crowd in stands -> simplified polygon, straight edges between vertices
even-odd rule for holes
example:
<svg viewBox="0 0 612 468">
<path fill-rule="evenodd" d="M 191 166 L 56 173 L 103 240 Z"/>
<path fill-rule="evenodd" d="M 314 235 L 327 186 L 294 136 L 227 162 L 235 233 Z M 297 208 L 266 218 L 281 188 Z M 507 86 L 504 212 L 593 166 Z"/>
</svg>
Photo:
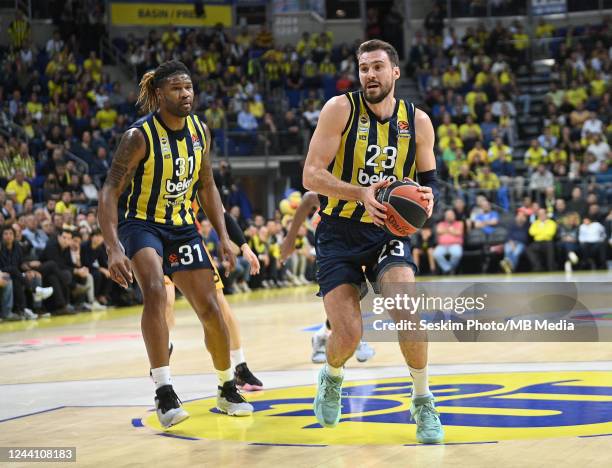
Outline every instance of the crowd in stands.
<svg viewBox="0 0 612 468">
<path fill-rule="evenodd" d="M 464 248 L 487 258 L 486 268 L 493 259 L 500 260 L 500 268 L 507 272 L 517 270 L 550 271 L 562 268 L 604 268 L 612 250 L 612 154 L 608 142 L 612 136 L 610 74 L 612 70 L 612 48 L 607 21 L 585 28 L 557 28 L 541 19 L 534 34 L 549 50 L 555 64 L 549 71 L 550 87 L 542 102 L 543 112 L 532 113 L 532 95 L 518 83 L 517 70 L 528 76 L 534 72 L 529 63 L 529 37 L 519 21 L 505 27 L 500 21 L 491 29 L 480 23 L 459 36 L 452 27 L 445 27 L 441 9 L 436 7 L 425 21 L 425 32 L 418 31 L 409 54 L 408 71 L 415 77 L 436 131 L 438 170 L 446 184 L 445 197 L 428 228 L 423 229 L 415 240 L 415 258 L 424 271 L 447 273 L 461 270 Z M 541 126 L 540 135 L 528 139 L 518 123 L 534 115 Z M 519 151 L 521 140 L 526 140 L 527 148 Z"/>
<path fill-rule="evenodd" d="M 151 30 L 145 38 L 138 38 L 132 35 L 114 40 L 115 45 L 123 52 L 138 76 L 167 59 L 180 59 L 190 68 L 197 97 L 196 110 L 202 113 L 213 133 L 218 153 L 225 155 L 280 154 L 302 154 L 310 132 L 316 125 L 322 104 L 329 98 L 354 87 L 356 70 L 353 49 L 347 46 L 333 47 L 331 33 L 304 33 L 295 46 L 276 46 L 269 30 L 264 25 L 255 35 L 243 27 L 234 37 L 219 25 L 213 28 L 181 29 L 172 26 L 161 31 Z"/>
</svg>

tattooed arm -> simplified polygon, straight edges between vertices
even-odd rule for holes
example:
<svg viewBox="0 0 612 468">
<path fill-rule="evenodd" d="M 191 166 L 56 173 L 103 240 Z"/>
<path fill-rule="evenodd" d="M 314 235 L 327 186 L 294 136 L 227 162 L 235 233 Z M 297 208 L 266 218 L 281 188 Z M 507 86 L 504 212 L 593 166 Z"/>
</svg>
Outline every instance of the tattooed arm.
<svg viewBox="0 0 612 468">
<path fill-rule="evenodd" d="M 111 278 L 123 287 L 127 287 L 132 281 L 132 275 L 129 261 L 123 251 L 117 235 L 118 213 L 118 199 L 131 181 L 140 162 L 145 156 L 146 144 L 142 132 L 136 128 L 131 128 L 124 134 L 115 153 L 110 169 L 99 197 L 98 212 L 98 219 L 105 243 L 108 255 L 108 262 Z"/>
<path fill-rule="evenodd" d="M 233 270 L 235 263 L 235 256 L 232 250 L 224 219 L 224 208 L 217 188 L 214 181 L 210 157 L 210 144 L 211 138 L 209 130 L 207 126 L 203 125 L 205 130 L 207 145 L 206 153 L 203 156 L 199 176 L 199 185 L 197 195 L 200 203 L 220 239 L 219 250 L 220 258 L 228 260 Z"/>
</svg>

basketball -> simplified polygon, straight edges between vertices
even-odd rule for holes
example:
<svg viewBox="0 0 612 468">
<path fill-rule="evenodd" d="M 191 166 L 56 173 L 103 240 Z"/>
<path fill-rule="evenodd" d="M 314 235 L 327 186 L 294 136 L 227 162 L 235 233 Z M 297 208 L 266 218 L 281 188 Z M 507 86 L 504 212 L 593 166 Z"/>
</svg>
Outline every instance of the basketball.
<svg viewBox="0 0 612 468">
<path fill-rule="evenodd" d="M 385 222 L 385 230 L 394 235 L 404 237 L 411 235 L 418 231 L 425 223 L 427 219 L 427 200 L 422 199 L 422 193 L 418 191 L 419 184 L 413 181 L 397 181 L 378 191 L 377 200 L 387 207 L 387 218 Z"/>
</svg>

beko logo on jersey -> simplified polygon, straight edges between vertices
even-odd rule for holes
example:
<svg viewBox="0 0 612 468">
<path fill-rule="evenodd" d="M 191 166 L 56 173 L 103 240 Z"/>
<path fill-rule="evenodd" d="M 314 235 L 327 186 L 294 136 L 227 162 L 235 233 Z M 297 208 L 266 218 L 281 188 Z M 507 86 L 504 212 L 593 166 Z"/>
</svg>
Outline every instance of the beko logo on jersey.
<svg viewBox="0 0 612 468">
<path fill-rule="evenodd" d="M 358 171 L 358 183 L 363 186 L 368 186 L 378 182 L 382 180 L 388 180 L 391 182 L 397 181 L 397 177 L 394 175 L 387 175 L 383 173 L 379 174 L 375 174 L 369 175 L 362 167 Z"/>
<path fill-rule="evenodd" d="M 186 179 L 175 183 L 171 180 L 166 180 L 166 190 L 167 194 L 163 198 L 177 198 L 184 195 L 190 187 L 193 179 Z"/>
</svg>

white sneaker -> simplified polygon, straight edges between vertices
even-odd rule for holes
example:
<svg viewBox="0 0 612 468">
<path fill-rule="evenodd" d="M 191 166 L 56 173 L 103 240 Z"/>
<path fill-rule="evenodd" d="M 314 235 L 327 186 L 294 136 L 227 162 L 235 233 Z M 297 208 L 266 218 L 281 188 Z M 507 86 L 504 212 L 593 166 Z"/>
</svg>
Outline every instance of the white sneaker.
<svg viewBox="0 0 612 468">
<path fill-rule="evenodd" d="M 270 284 L 269 284 L 268 280 L 263 280 L 261 284 L 264 289 L 268 289 L 270 288 Z"/>
<path fill-rule="evenodd" d="M 246 293 L 248 293 L 252 291 L 251 289 L 246 282 L 243 282 L 242 285 L 242 290 Z"/>
<path fill-rule="evenodd" d="M 238 390 L 235 385 L 235 381 L 233 380 L 224 383 L 222 387 L 218 386 L 217 399 L 217 409 L 223 413 L 233 416 L 251 416 L 254 410 L 253 406 L 245 400 Z"/>
<path fill-rule="evenodd" d="M 575 265 L 578 263 L 579 259 L 576 253 L 572 251 L 571 250 L 568 254 L 568 257 L 571 263 L 571 264 Z"/>
<path fill-rule="evenodd" d="M 326 341 L 327 341 L 325 336 L 318 335 L 314 335 L 311 341 L 313 350 L 311 359 L 313 363 L 321 364 L 326 362 Z"/>
<path fill-rule="evenodd" d="M 364 341 L 361 341 L 355 353 L 356 358 L 360 362 L 365 362 L 375 356 L 375 350 Z"/>
<path fill-rule="evenodd" d="M 165 428 L 168 428 L 177 424 L 183 421 L 189 417 L 189 414 L 181 407 L 181 403 L 171 385 L 164 385 L 156 390 L 155 404 L 157 415 L 161 425 Z"/>
<path fill-rule="evenodd" d="M 572 264 L 568 259 L 564 264 L 564 269 L 566 273 L 572 273 L 573 269 L 572 268 Z"/>
<path fill-rule="evenodd" d="M 52 287 L 43 287 L 37 286 L 35 290 L 34 296 L 34 300 L 35 302 L 39 302 L 48 298 L 52 296 L 54 291 Z"/>
<path fill-rule="evenodd" d="M 300 282 L 301 280 L 302 285 L 309 285 L 310 283 L 311 282 L 307 280 L 304 275 L 303 275 L 299 277 Z"/>
<path fill-rule="evenodd" d="M 38 319 L 38 315 L 34 313 L 33 312 L 31 309 L 25 308 L 22 315 L 27 319 L 25 320 L 36 320 Z"/>
<path fill-rule="evenodd" d="M 102 304 L 97 301 L 94 301 L 92 304 L 92 310 L 97 311 L 107 310 L 107 306 L 106 306 Z"/>
</svg>

